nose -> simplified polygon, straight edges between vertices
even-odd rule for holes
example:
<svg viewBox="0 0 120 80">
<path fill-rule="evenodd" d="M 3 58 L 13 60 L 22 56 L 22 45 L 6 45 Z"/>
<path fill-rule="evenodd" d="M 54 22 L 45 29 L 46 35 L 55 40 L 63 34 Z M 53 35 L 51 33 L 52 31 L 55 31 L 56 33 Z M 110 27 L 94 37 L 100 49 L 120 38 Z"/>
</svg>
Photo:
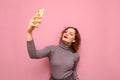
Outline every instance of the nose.
<svg viewBox="0 0 120 80">
<path fill-rule="evenodd" d="M 70 34 L 66 33 L 64 34 L 67 36 Z"/>
</svg>

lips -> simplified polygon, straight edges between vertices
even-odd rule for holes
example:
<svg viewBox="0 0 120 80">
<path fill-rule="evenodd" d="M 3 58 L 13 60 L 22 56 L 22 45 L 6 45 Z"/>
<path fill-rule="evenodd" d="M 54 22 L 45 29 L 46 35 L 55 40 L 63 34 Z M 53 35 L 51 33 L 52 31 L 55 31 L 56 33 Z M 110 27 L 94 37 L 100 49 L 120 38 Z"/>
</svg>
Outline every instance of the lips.
<svg viewBox="0 0 120 80">
<path fill-rule="evenodd" d="M 66 36 L 64 36 L 64 38 L 69 38 Z"/>
</svg>

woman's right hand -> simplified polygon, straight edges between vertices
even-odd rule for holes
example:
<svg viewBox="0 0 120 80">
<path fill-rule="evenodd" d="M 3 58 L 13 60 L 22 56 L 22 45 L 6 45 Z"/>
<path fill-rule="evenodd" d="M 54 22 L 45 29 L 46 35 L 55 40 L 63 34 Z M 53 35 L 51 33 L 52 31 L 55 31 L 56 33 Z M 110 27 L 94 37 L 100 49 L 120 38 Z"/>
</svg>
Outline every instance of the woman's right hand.
<svg viewBox="0 0 120 80">
<path fill-rule="evenodd" d="M 42 16 L 44 12 L 44 9 L 40 9 L 36 14 L 35 16 L 30 19 L 27 30 L 27 41 L 32 40 L 32 33 L 35 28 L 39 28 L 38 27 L 42 20 Z"/>
<path fill-rule="evenodd" d="M 42 9 L 38 10 L 38 12 L 34 15 L 36 16 L 34 16 L 30 19 L 29 24 L 27 29 L 27 33 L 32 33 L 32 32 L 35 28 L 36 27 L 37 29 L 42 20 L 43 12 L 44 14 L 44 9 Z"/>
</svg>

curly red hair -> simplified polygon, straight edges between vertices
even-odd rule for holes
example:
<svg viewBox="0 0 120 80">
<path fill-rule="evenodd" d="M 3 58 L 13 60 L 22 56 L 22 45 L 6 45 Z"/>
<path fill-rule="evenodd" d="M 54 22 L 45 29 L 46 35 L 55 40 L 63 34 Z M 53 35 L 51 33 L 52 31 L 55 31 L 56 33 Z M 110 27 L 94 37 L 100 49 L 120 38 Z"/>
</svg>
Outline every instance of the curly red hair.
<svg viewBox="0 0 120 80">
<path fill-rule="evenodd" d="M 62 36 L 65 31 L 70 28 L 74 29 L 75 31 L 75 43 L 74 41 L 71 45 L 71 49 L 73 53 L 76 53 L 78 50 L 81 43 L 81 39 L 79 31 L 78 32 L 77 28 L 69 26 L 70 27 L 65 28 L 62 32 L 60 39 L 60 44 L 62 40 Z"/>
</svg>

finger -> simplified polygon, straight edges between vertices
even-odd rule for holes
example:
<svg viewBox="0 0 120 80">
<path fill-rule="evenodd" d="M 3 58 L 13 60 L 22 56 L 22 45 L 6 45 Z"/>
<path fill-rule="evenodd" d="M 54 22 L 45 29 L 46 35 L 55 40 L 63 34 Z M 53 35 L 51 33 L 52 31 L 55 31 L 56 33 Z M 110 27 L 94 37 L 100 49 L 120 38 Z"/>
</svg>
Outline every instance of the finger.
<svg viewBox="0 0 120 80">
<path fill-rule="evenodd" d="M 42 19 L 42 17 L 36 16 L 34 18 L 35 20 L 40 19 Z"/>
<path fill-rule="evenodd" d="M 39 27 L 40 23 L 37 23 L 34 25 L 37 29 Z"/>
<path fill-rule="evenodd" d="M 41 20 L 43 18 L 36 16 L 35 16 L 31 19 L 36 20 Z"/>
<path fill-rule="evenodd" d="M 38 22 L 35 26 L 37 29 L 39 27 L 39 23 Z"/>
<path fill-rule="evenodd" d="M 37 22 L 36 21 L 32 22 L 33 26 L 39 26 L 37 25 L 41 24 L 41 22 Z"/>
<path fill-rule="evenodd" d="M 35 23 L 37 24 L 31 24 L 32 28 L 33 26 L 34 28 L 39 26 L 39 23 Z"/>
<path fill-rule="evenodd" d="M 40 24 L 40 22 L 33 22 L 34 25 Z"/>
<path fill-rule="evenodd" d="M 42 19 L 32 19 L 31 18 L 30 23 L 33 23 L 34 21 L 35 25 L 37 23 L 41 23 Z"/>
</svg>

